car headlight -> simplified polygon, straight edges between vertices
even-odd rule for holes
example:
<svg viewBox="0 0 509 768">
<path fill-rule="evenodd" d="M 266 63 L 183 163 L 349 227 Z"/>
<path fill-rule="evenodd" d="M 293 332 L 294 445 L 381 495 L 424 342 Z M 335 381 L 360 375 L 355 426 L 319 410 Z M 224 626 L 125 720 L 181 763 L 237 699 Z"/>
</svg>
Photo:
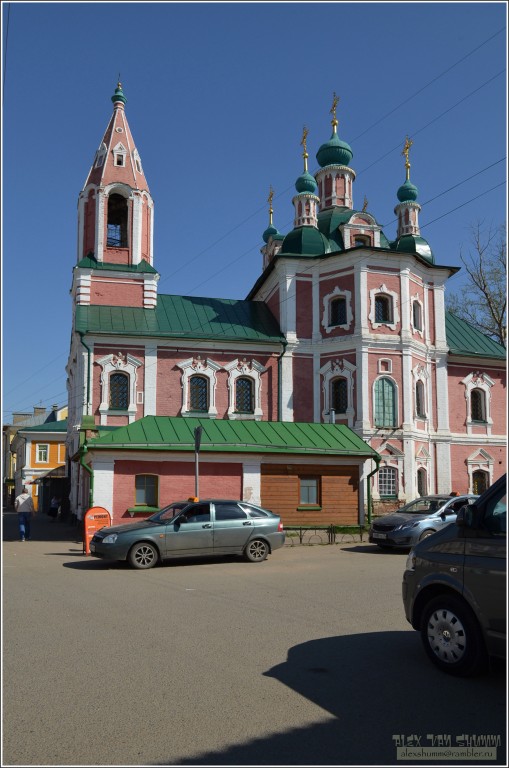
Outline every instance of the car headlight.
<svg viewBox="0 0 509 768">
<path fill-rule="evenodd" d="M 394 531 L 407 530 L 409 530 L 415 527 L 420 524 L 417 522 L 409 522 L 411 523 L 406 522 L 408 523 L 403 523 L 394 529 Z"/>
<path fill-rule="evenodd" d="M 414 550 L 411 550 L 407 557 L 406 563 L 405 566 L 405 570 L 412 571 L 415 569 L 416 556 L 415 555 Z"/>
<path fill-rule="evenodd" d="M 103 539 L 103 543 L 110 544 L 111 542 L 111 544 L 115 543 L 117 539 L 117 533 L 113 533 L 108 535 Z"/>
</svg>

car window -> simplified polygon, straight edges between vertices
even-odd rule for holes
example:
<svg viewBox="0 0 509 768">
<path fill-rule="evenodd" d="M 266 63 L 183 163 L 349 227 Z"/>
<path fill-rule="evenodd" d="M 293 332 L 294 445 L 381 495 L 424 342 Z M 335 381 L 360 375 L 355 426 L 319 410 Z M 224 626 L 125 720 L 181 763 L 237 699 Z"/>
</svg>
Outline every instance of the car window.
<svg viewBox="0 0 509 768">
<path fill-rule="evenodd" d="M 469 501 L 465 499 L 461 499 L 461 500 L 456 501 L 449 505 L 446 510 L 443 510 L 447 513 L 456 513 L 464 506 L 469 503 Z"/>
<path fill-rule="evenodd" d="M 496 496 L 489 501 L 486 506 L 483 522 L 483 526 L 492 533 L 497 534 L 506 534 L 506 493 L 504 493 L 502 497 Z"/>
<path fill-rule="evenodd" d="M 246 506 L 245 509 L 250 518 L 266 518 L 270 516 L 268 512 L 256 507 Z"/>
<path fill-rule="evenodd" d="M 199 504 L 192 504 L 183 512 L 179 519 L 180 523 L 201 523 L 210 521 L 210 505 L 207 503 L 201 503 Z"/>
<path fill-rule="evenodd" d="M 236 504 L 232 503 L 215 503 L 215 521 L 224 521 L 242 519 L 248 519 L 245 511 Z"/>
<path fill-rule="evenodd" d="M 174 504 L 160 511 L 157 515 L 158 520 L 162 521 L 171 519 L 174 517 L 188 505 L 188 502 L 180 504 Z"/>
<path fill-rule="evenodd" d="M 413 502 L 398 510 L 400 512 L 420 514 L 433 513 L 437 511 L 443 505 L 447 499 L 432 499 L 424 497 Z"/>
</svg>

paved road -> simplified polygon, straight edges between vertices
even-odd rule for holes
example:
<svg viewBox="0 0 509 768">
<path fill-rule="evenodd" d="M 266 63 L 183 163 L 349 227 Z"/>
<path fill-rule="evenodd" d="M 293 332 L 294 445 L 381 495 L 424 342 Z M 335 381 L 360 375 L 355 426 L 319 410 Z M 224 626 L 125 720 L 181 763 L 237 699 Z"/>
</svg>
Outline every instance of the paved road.
<svg viewBox="0 0 509 768">
<path fill-rule="evenodd" d="M 395 735 L 450 736 L 487 734 L 501 737 L 496 764 L 505 764 L 505 669 L 498 665 L 487 677 L 458 681 L 435 670 L 424 657 L 418 636 L 405 622 L 400 593 L 405 554 L 387 553 L 360 542 L 318 547 L 292 547 L 277 551 L 262 565 L 236 560 L 179 561 L 145 572 L 132 571 L 124 564 L 107 564 L 84 556 L 75 528 L 38 519 L 33 542 L 15 542 L 14 514 L 4 516 L 3 765 L 400 765 L 413 761 L 397 761 Z"/>
</svg>

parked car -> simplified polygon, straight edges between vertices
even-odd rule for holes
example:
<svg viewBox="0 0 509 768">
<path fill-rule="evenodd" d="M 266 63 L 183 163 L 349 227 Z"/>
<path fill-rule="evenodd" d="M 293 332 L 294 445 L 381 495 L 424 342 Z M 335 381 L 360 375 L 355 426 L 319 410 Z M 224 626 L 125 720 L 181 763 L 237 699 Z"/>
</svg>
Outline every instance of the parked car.
<svg viewBox="0 0 509 768">
<path fill-rule="evenodd" d="M 406 618 L 416 630 L 420 632 L 425 651 L 432 662 L 442 670 L 455 675 L 472 675 L 486 668 L 489 657 L 504 657 L 506 653 L 506 608 L 507 604 L 506 575 L 507 540 L 506 535 L 506 475 L 497 481 L 472 504 L 463 507 L 455 522 L 442 531 L 418 544 L 409 554 L 403 578 L 402 592 Z"/>
<path fill-rule="evenodd" d="M 91 556 L 113 560 L 127 560 L 132 567 L 138 569 L 147 569 L 166 559 L 194 556 L 231 555 L 244 555 L 250 562 L 262 562 L 273 550 L 283 546 L 285 539 L 283 525 L 279 517 L 270 511 L 249 503 L 239 501 L 210 499 L 197 502 L 176 502 L 161 510 L 143 521 L 103 528 L 96 532 L 90 543 Z"/>
<path fill-rule="evenodd" d="M 421 497 L 409 503 L 397 510 L 374 520 L 369 528 L 369 542 L 376 544 L 380 547 L 409 549 L 418 542 L 455 521 L 458 512 L 466 503 L 471 503 L 477 499 L 477 495 L 468 494 L 459 496 L 443 495 L 433 495 Z"/>
</svg>

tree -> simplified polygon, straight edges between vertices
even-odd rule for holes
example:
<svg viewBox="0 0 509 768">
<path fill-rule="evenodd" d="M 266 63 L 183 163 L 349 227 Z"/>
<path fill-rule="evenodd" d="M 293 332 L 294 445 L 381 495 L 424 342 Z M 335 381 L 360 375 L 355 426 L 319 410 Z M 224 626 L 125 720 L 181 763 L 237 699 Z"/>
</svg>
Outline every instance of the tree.
<svg viewBox="0 0 509 768">
<path fill-rule="evenodd" d="M 481 221 L 471 227 L 471 249 L 466 256 L 460 251 L 461 261 L 466 271 L 466 283 L 456 292 L 446 297 L 446 307 L 454 314 L 473 325 L 505 347 L 507 343 L 506 330 L 507 278 L 505 227 L 484 227 Z"/>
</svg>

